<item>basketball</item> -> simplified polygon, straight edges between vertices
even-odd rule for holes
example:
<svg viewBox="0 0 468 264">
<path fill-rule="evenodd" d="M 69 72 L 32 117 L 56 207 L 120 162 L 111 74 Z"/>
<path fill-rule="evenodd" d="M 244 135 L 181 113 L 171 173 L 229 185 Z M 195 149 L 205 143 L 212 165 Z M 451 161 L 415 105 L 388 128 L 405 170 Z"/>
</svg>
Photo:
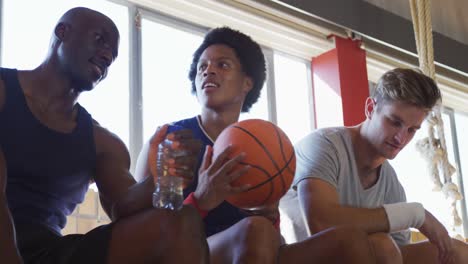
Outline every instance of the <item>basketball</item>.
<svg viewBox="0 0 468 264">
<path fill-rule="evenodd" d="M 250 119 L 235 123 L 224 129 L 215 142 L 213 148 L 213 158 L 216 157 L 231 143 L 233 150 L 229 157 L 231 158 L 244 151 L 246 155 L 239 166 L 246 165 L 252 166 L 249 170 L 230 184 L 233 186 L 241 186 L 247 184 L 251 186 L 247 191 L 237 194 L 229 196 L 226 200 L 234 206 L 245 209 L 250 209 L 272 204 L 276 202 L 286 193 L 290 186 L 294 177 L 296 162 L 294 150 L 292 143 L 283 131 L 276 125 L 268 121 L 257 119 Z"/>
</svg>

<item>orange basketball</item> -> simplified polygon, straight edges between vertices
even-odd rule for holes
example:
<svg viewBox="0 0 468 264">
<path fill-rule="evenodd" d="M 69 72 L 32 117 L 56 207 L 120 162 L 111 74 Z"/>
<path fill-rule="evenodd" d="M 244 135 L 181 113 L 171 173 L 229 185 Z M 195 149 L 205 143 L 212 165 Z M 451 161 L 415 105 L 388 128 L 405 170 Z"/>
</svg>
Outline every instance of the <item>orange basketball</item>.
<svg viewBox="0 0 468 264">
<path fill-rule="evenodd" d="M 286 135 L 279 127 L 272 123 L 264 120 L 256 119 L 250 119 L 235 123 L 224 129 L 215 142 L 213 148 L 213 155 L 214 159 L 218 155 L 231 143 L 233 150 L 230 157 L 233 157 L 241 152 L 245 152 L 246 156 L 241 163 L 243 165 L 250 165 L 251 167 L 247 172 L 232 182 L 232 186 L 241 186 L 247 184 L 251 186 L 247 191 L 228 197 L 227 201 L 235 206 L 242 208 L 254 208 L 275 203 L 284 195 L 290 186 L 294 176 L 296 163 L 294 149 L 292 144 Z"/>
</svg>

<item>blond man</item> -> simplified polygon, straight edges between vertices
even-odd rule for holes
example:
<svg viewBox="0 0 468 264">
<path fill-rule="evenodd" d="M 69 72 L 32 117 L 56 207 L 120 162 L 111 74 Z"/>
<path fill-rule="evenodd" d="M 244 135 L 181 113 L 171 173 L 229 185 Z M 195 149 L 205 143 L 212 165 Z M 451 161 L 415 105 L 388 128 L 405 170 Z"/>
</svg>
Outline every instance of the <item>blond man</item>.
<svg viewBox="0 0 468 264">
<path fill-rule="evenodd" d="M 440 91 L 432 79 L 414 70 L 398 68 L 385 73 L 378 82 L 374 95 L 366 100 L 365 107 L 366 120 L 357 126 L 320 129 L 309 135 L 297 144 L 297 170 L 293 186 L 297 193 L 301 209 L 311 233 L 315 233 L 332 226 L 341 225 L 349 225 L 361 228 L 368 233 L 379 263 L 468 263 L 468 248 L 464 243 L 451 239 L 443 225 L 419 203 L 407 203 L 404 190 L 388 160 L 394 158 L 411 140 L 432 108 L 441 97 Z M 409 228 L 419 229 L 429 240 L 418 244 L 409 244 Z"/>
</svg>

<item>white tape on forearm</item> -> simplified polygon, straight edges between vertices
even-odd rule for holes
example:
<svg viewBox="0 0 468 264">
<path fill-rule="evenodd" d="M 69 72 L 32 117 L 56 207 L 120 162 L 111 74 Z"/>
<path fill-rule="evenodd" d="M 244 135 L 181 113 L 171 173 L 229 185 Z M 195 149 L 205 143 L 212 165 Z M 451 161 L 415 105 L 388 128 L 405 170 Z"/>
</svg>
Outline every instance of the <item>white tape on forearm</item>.
<svg viewBox="0 0 468 264">
<path fill-rule="evenodd" d="M 414 203 L 401 203 L 387 204 L 383 205 L 386 212 L 390 227 L 390 233 L 396 232 L 410 228 L 410 227 L 417 228 L 421 227 L 425 220 L 425 210 L 423 206 L 419 203 L 412 202 Z"/>
</svg>

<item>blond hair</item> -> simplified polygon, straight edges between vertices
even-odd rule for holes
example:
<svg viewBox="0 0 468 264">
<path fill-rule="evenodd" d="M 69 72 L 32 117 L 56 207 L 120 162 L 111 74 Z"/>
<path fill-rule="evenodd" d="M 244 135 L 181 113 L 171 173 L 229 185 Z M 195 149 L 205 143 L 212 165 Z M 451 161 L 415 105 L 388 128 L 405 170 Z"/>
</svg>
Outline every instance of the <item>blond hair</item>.
<svg viewBox="0 0 468 264">
<path fill-rule="evenodd" d="M 409 104 L 426 109 L 432 109 L 439 99 L 441 99 L 441 94 L 439 89 L 433 79 L 416 70 L 400 68 L 395 68 L 395 69 L 388 71 L 382 75 L 378 82 L 375 90 L 372 96 L 377 103 L 382 102 L 393 102 L 397 101 Z"/>
</svg>

